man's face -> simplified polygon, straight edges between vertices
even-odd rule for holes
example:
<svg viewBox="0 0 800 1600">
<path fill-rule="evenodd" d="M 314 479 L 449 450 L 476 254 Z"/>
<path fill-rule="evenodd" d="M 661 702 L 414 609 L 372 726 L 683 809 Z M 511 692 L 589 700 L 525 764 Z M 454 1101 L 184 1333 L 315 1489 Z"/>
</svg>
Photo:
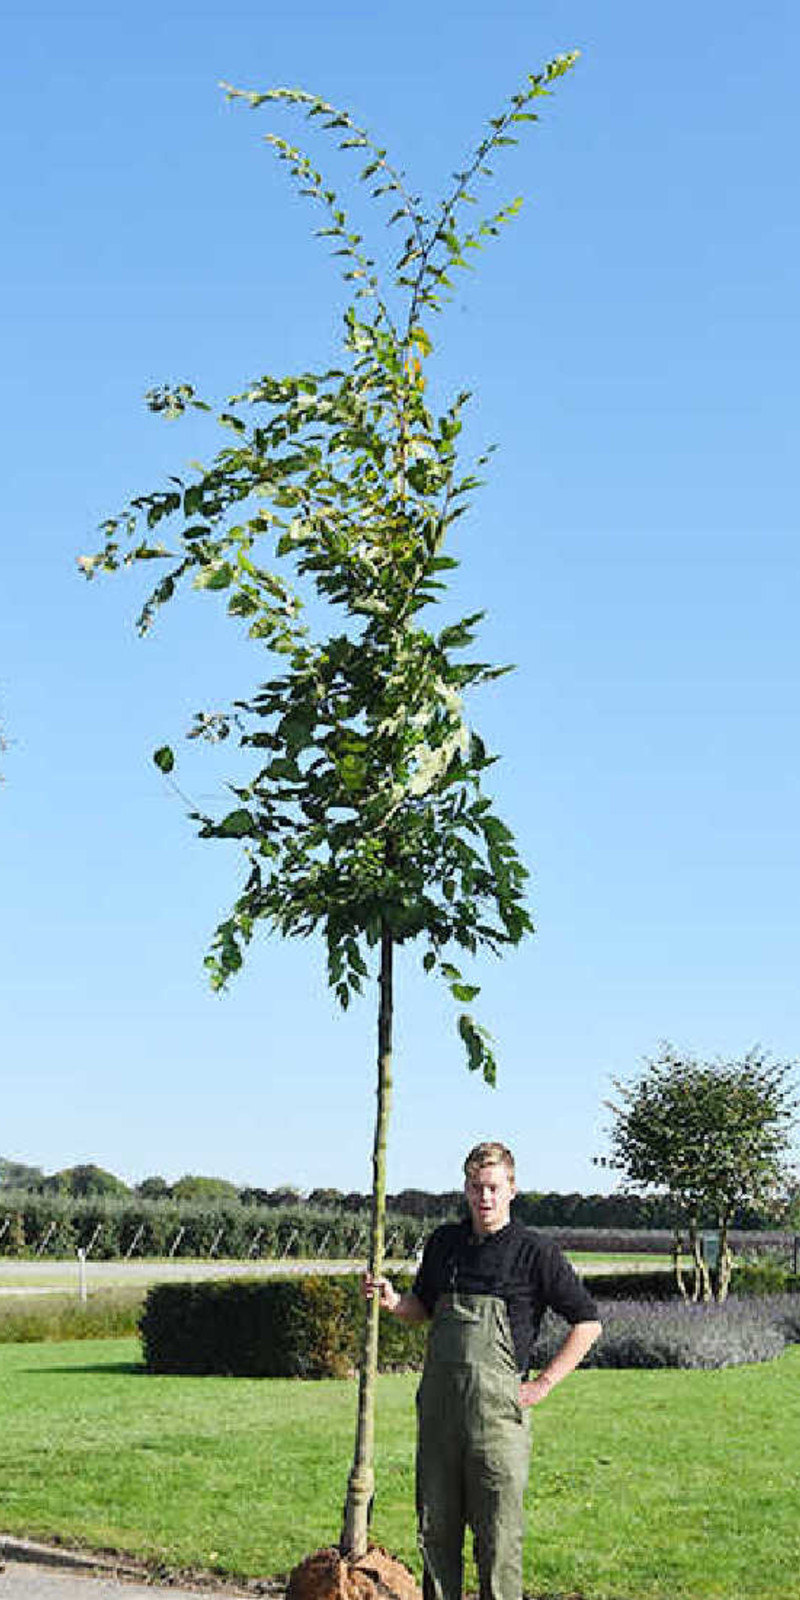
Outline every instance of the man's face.
<svg viewBox="0 0 800 1600">
<path fill-rule="evenodd" d="M 504 1227 L 510 1220 L 510 1204 L 516 1192 L 516 1187 L 503 1162 L 484 1166 L 469 1173 L 465 1185 L 465 1192 L 471 1213 L 474 1232 L 479 1235 L 494 1233 Z"/>
</svg>

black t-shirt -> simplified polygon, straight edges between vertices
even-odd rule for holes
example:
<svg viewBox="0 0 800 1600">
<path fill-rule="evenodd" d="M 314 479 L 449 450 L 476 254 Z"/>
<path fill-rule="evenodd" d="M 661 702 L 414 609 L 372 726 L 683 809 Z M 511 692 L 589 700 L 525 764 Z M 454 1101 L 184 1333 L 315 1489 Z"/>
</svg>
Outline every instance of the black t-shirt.
<svg viewBox="0 0 800 1600">
<path fill-rule="evenodd" d="M 520 1373 L 528 1370 L 532 1346 L 546 1308 L 550 1307 L 571 1323 L 598 1319 L 596 1304 L 555 1242 L 512 1220 L 498 1232 L 480 1236 L 474 1234 L 470 1219 L 437 1227 L 427 1242 L 412 1290 L 432 1316 L 439 1294 L 454 1292 L 493 1295 L 505 1300 Z"/>
</svg>

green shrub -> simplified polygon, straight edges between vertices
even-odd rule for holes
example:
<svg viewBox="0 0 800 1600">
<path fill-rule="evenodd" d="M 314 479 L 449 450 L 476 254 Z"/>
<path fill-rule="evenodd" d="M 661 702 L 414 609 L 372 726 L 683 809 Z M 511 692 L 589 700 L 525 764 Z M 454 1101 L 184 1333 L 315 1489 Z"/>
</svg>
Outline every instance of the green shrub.
<svg viewBox="0 0 800 1600">
<path fill-rule="evenodd" d="M 594 1297 L 608 1301 L 662 1301 L 680 1298 L 674 1271 L 671 1267 L 645 1272 L 623 1272 L 586 1275 L 585 1283 Z M 792 1275 L 788 1268 L 768 1259 L 734 1267 L 729 1291 L 737 1296 L 766 1295 L 800 1290 L 800 1277 Z M 684 1275 L 690 1281 L 692 1276 L 690 1272 Z"/>
<path fill-rule="evenodd" d="M 599 1303 L 603 1332 L 584 1360 L 585 1367 L 642 1368 L 667 1367 L 709 1369 L 770 1360 L 781 1354 L 787 1344 L 800 1341 L 800 1302 L 792 1295 L 730 1297 L 724 1304 L 629 1300 Z M 544 1366 L 559 1349 L 569 1326 L 550 1311 L 546 1313 L 533 1355 L 533 1365 Z"/>
<path fill-rule="evenodd" d="M 763 1258 L 757 1261 L 745 1262 L 733 1267 L 730 1286 L 731 1292 L 740 1295 L 766 1295 L 800 1291 L 800 1276 L 793 1274 L 787 1266 L 773 1259 Z"/>
<path fill-rule="evenodd" d="M 214 1280 L 210 1282 L 155 1285 L 149 1290 L 140 1324 L 145 1364 L 149 1372 L 317 1378 L 344 1376 L 354 1371 L 359 1358 L 364 1311 L 358 1276 L 352 1274 L 339 1276 L 297 1276 L 285 1279 Z M 420 1367 L 424 1351 L 425 1329 L 381 1317 L 379 1363 L 381 1370 L 396 1371 Z"/>
<path fill-rule="evenodd" d="M 355 1370 L 359 1358 L 364 1311 L 358 1274 L 337 1276 L 298 1276 L 277 1280 L 218 1280 L 202 1283 L 155 1285 L 148 1293 L 141 1325 L 145 1364 L 150 1372 L 315 1378 L 346 1376 Z M 588 1356 L 586 1365 L 712 1367 L 771 1358 L 800 1335 L 800 1299 L 786 1294 L 768 1300 L 736 1297 L 723 1306 L 684 1305 L 677 1296 L 671 1272 L 593 1276 L 590 1287 L 599 1300 L 605 1334 Z M 380 1317 L 379 1366 L 381 1371 L 418 1370 L 424 1358 L 426 1326 Z M 567 1326 L 548 1313 L 543 1325 L 533 1364 L 546 1363 L 564 1337 Z M 401 1292 L 410 1286 L 410 1277 L 394 1278 Z"/>
<path fill-rule="evenodd" d="M 412 1324 L 399 1321 L 395 1317 L 382 1314 L 380 1320 L 378 1354 L 379 1370 L 389 1372 L 421 1370 L 424 1358 L 428 1327 L 427 1323 Z M 397 1291 L 404 1293 L 411 1288 L 413 1280 L 411 1275 L 393 1274 L 392 1281 Z"/>
<path fill-rule="evenodd" d="M 613 1272 L 587 1275 L 584 1281 L 594 1299 L 637 1301 L 669 1300 L 679 1296 L 674 1270 L 666 1267 L 661 1269 L 639 1272 Z"/>
</svg>

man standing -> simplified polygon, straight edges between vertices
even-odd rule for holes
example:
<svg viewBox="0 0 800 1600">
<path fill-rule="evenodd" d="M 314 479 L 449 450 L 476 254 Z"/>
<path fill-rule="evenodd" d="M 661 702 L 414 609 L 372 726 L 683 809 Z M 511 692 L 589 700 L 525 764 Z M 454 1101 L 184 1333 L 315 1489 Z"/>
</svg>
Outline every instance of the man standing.
<svg viewBox="0 0 800 1600">
<path fill-rule="evenodd" d="M 366 1295 L 379 1294 L 381 1308 L 405 1321 L 432 1320 L 418 1402 L 417 1511 L 426 1600 L 461 1600 L 464 1532 L 472 1528 L 481 1600 L 522 1600 L 523 1495 L 527 1481 L 530 1443 L 529 1410 L 577 1366 L 601 1332 L 596 1305 L 555 1243 L 510 1220 L 510 1205 L 516 1191 L 513 1155 L 504 1145 L 491 1141 L 471 1149 L 464 1163 L 469 1219 L 437 1228 L 428 1241 L 411 1291 L 400 1295 L 387 1277 L 365 1278 Z M 529 1379 L 530 1353 L 545 1308 L 550 1307 L 573 1324 L 557 1354 L 535 1378 Z"/>
</svg>

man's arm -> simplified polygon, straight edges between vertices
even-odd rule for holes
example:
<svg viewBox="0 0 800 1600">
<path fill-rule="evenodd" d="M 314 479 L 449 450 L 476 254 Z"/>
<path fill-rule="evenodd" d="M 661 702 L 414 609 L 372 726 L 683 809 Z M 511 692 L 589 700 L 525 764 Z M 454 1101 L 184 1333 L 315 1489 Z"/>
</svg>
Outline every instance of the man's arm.
<svg viewBox="0 0 800 1600">
<path fill-rule="evenodd" d="M 602 1323 L 597 1320 L 584 1320 L 574 1324 L 557 1353 L 535 1379 L 520 1384 L 520 1403 L 524 1406 L 536 1405 L 545 1399 L 552 1388 L 575 1369 L 602 1332 Z"/>
<path fill-rule="evenodd" d="M 422 1301 L 411 1290 L 400 1294 L 393 1286 L 390 1279 L 384 1276 L 373 1277 L 367 1272 L 362 1281 L 363 1294 L 368 1300 L 378 1295 L 380 1307 L 401 1320 L 413 1323 L 428 1321 L 429 1314 Z"/>
</svg>

